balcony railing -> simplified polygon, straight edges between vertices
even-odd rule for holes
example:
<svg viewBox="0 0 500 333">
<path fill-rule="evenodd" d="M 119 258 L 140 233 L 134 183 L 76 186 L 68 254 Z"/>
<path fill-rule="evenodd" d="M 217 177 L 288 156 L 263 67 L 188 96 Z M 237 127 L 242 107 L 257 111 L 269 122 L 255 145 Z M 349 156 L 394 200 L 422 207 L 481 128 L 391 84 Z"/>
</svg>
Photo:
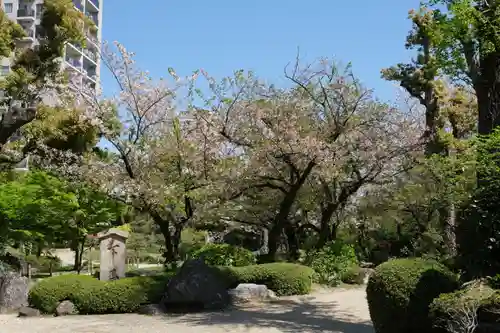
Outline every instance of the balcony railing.
<svg viewBox="0 0 500 333">
<path fill-rule="evenodd" d="M 95 52 L 91 51 L 88 49 L 84 49 L 83 52 L 84 54 L 95 62 L 97 62 L 97 54 Z"/>
<path fill-rule="evenodd" d="M 96 8 L 100 8 L 99 5 L 99 0 L 88 0 L 93 4 L 94 4 Z"/>
<path fill-rule="evenodd" d="M 32 29 L 24 29 L 26 36 L 23 38 L 28 39 L 33 39 L 35 36 L 35 31 Z"/>
<path fill-rule="evenodd" d="M 66 62 L 67 62 L 74 67 L 78 68 L 79 70 L 82 66 L 82 62 L 80 60 L 69 57 L 66 57 Z"/>
<path fill-rule="evenodd" d="M 17 17 L 20 18 L 26 17 L 35 19 L 35 11 L 31 9 L 19 9 L 17 12 Z"/>
<path fill-rule="evenodd" d="M 87 31 L 86 34 L 87 38 L 92 42 L 98 46 L 99 46 L 99 42 L 96 36 L 89 31 Z"/>
<path fill-rule="evenodd" d="M 88 13 L 85 15 L 90 18 L 94 23 L 97 26 L 99 26 L 98 17 L 97 15 Z"/>
<path fill-rule="evenodd" d="M 83 5 L 81 1 L 82 0 L 73 0 L 73 3 L 76 8 L 82 11 L 83 11 Z"/>
<path fill-rule="evenodd" d="M 88 77 L 95 81 L 97 77 L 97 75 L 94 69 L 91 69 L 86 71 Z"/>
</svg>

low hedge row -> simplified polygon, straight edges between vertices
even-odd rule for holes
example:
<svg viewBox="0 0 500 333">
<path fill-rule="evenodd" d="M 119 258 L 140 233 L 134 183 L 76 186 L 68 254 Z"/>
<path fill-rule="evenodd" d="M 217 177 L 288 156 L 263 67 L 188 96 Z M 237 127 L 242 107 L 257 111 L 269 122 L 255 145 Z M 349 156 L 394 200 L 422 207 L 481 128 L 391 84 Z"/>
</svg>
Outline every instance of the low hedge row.
<svg viewBox="0 0 500 333">
<path fill-rule="evenodd" d="M 164 272 L 155 276 L 142 276 L 130 277 L 114 281 L 102 282 L 90 276 L 80 275 L 64 275 L 48 278 L 41 281 L 30 290 L 29 301 L 31 306 L 38 309 L 44 313 L 54 313 L 57 306 L 62 300 L 70 300 L 81 314 L 133 313 L 143 304 L 158 303 L 173 272 Z M 287 263 L 271 263 L 241 267 L 218 267 L 228 279 L 228 287 L 231 288 L 240 283 L 249 283 L 264 284 L 278 295 L 300 295 L 310 293 L 314 271 L 310 267 Z"/>
<path fill-rule="evenodd" d="M 29 297 L 30 306 L 38 309 L 44 313 L 53 314 L 57 306 L 62 300 L 70 300 L 75 306 L 81 314 L 127 313 L 136 311 L 140 305 L 148 303 L 157 303 L 159 300 L 171 274 L 165 274 L 154 276 L 145 276 L 126 278 L 114 281 L 102 282 L 90 276 L 82 275 L 64 275 L 43 279 L 30 290 Z"/>
<path fill-rule="evenodd" d="M 237 267 L 221 267 L 227 274 L 231 280 L 232 288 L 241 283 L 252 283 L 265 285 L 279 296 L 298 295 L 303 295 L 309 293 L 312 287 L 312 281 L 314 274 L 314 270 L 306 266 L 290 263 L 269 263 L 265 264 Z"/>
</svg>

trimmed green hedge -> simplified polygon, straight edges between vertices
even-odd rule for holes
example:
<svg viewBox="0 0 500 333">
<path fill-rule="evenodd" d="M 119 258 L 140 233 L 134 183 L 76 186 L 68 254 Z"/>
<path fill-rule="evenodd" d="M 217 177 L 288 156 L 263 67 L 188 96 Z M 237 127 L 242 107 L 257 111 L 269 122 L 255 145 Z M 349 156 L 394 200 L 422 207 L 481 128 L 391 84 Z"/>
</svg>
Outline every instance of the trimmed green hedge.
<svg viewBox="0 0 500 333">
<path fill-rule="evenodd" d="M 81 275 L 64 275 L 48 278 L 41 281 L 30 290 L 29 297 L 30 306 L 38 309 L 44 313 L 53 313 L 60 302 L 64 300 L 70 300 L 75 306 L 81 314 L 127 313 L 136 311 L 140 305 L 148 303 L 157 303 L 171 274 L 166 274 L 155 276 L 126 278 L 114 281 L 109 281 L 105 282 L 97 280 L 91 276 Z"/>
<path fill-rule="evenodd" d="M 455 291 L 458 287 L 458 278 L 444 266 L 434 261 L 425 260 L 420 258 L 414 259 L 397 259 L 391 260 L 378 266 L 370 277 L 367 287 L 367 298 L 372 321 L 377 333 L 414 333 L 431 332 L 432 325 L 429 315 L 429 306 L 436 297 L 443 293 Z"/>
<path fill-rule="evenodd" d="M 64 275 L 43 279 L 30 290 L 29 299 L 30 306 L 38 309 L 44 313 L 53 313 L 60 302 L 64 300 L 70 300 L 81 314 L 129 313 L 136 311 L 142 304 L 153 303 L 158 303 L 173 272 L 160 272 L 154 276 L 135 276 L 113 281 L 102 282 L 90 276 L 82 275 Z M 217 267 L 228 280 L 228 286 L 232 288 L 241 283 L 249 283 L 264 284 L 278 295 L 300 295 L 310 293 L 314 271 L 310 267 L 288 263 L 269 263 L 271 264 L 254 265 L 243 267 Z"/>
<path fill-rule="evenodd" d="M 301 295 L 309 293 L 312 287 L 312 281 L 314 274 L 314 270 L 306 266 L 290 263 L 271 263 L 267 264 L 253 265 L 241 267 L 222 267 L 223 270 L 226 271 L 232 282 L 233 287 L 240 283 L 248 283 L 263 284 L 273 291 L 279 296 L 292 295 Z"/>
</svg>

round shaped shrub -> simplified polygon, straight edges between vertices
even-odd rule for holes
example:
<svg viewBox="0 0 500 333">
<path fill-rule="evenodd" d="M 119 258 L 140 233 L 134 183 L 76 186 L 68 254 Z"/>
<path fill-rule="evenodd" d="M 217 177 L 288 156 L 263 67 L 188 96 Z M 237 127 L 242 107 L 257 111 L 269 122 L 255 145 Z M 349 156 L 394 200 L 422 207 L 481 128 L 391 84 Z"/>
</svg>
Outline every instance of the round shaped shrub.
<svg viewBox="0 0 500 333">
<path fill-rule="evenodd" d="M 378 266 L 370 277 L 367 287 L 367 298 L 372 321 L 377 333 L 412 333 L 431 332 L 432 324 L 429 318 L 429 306 L 436 297 L 443 293 L 452 292 L 458 288 L 458 277 L 444 266 L 436 262 L 417 258 L 415 259 L 397 259 L 391 260 Z"/>
<path fill-rule="evenodd" d="M 256 258 L 254 254 L 247 249 L 227 244 L 215 244 L 207 244 L 192 253 L 192 258 L 202 258 L 208 265 L 219 266 L 236 266 L 234 267 L 245 266 L 255 264 Z"/>
<path fill-rule="evenodd" d="M 314 270 L 306 266 L 290 263 L 270 263 L 241 267 L 230 267 L 224 268 L 233 282 L 234 287 L 240 283 L 252 283 L 265 285 L 279 296 L 300 295 L 308 294 L 311 290 Z"/>
<path fill-rule="evenodd" d="M 82 290 L 87 289 L 100 284 L 101 282 L 90 276 L 84 275 L 72 275 L 62 275 L 44 279 L 37 283 L 29 292 L 29 301 L 30 305 L 44 313 L 53 313 L 60 302 L 64 300 L 73 300 L 74 296 Z"/>
</svg>

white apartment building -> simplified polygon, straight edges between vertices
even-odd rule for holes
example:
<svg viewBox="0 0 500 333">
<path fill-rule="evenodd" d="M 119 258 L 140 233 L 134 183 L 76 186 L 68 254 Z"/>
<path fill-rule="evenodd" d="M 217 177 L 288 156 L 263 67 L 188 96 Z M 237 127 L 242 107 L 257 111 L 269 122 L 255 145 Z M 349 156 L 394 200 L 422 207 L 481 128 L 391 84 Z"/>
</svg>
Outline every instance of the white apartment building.
<svg viewBox="0 0 500 333">
<path fill-rule="evenodd" d="M 89 17 L 95 24 L 95 28 L 85 27 L 86 42 L 86 46 L 79 45 L 68 43 L 65 48 L 63 68 L 70 75 L 71 79 L 94 88 L 99 86 L 100 63 L 99 50 L 101 44 L 102 28 L 102 4 L 103 0 L 72 0 L 75 7 Z M 43 32 L 40 26 L 40 20 L 43 8 L 43 0 L 0 0 L 3 4 L 3 8 L 8 17 L 23 27 L 26 32 L 27 36 L 20 41 L 23 46 L 30 47 L 37 45 L 38 39 L 43 36 Z M 0 59 L 0 76 L 8 74 L 10 70 L 10 59 Z"/>
</svg>

